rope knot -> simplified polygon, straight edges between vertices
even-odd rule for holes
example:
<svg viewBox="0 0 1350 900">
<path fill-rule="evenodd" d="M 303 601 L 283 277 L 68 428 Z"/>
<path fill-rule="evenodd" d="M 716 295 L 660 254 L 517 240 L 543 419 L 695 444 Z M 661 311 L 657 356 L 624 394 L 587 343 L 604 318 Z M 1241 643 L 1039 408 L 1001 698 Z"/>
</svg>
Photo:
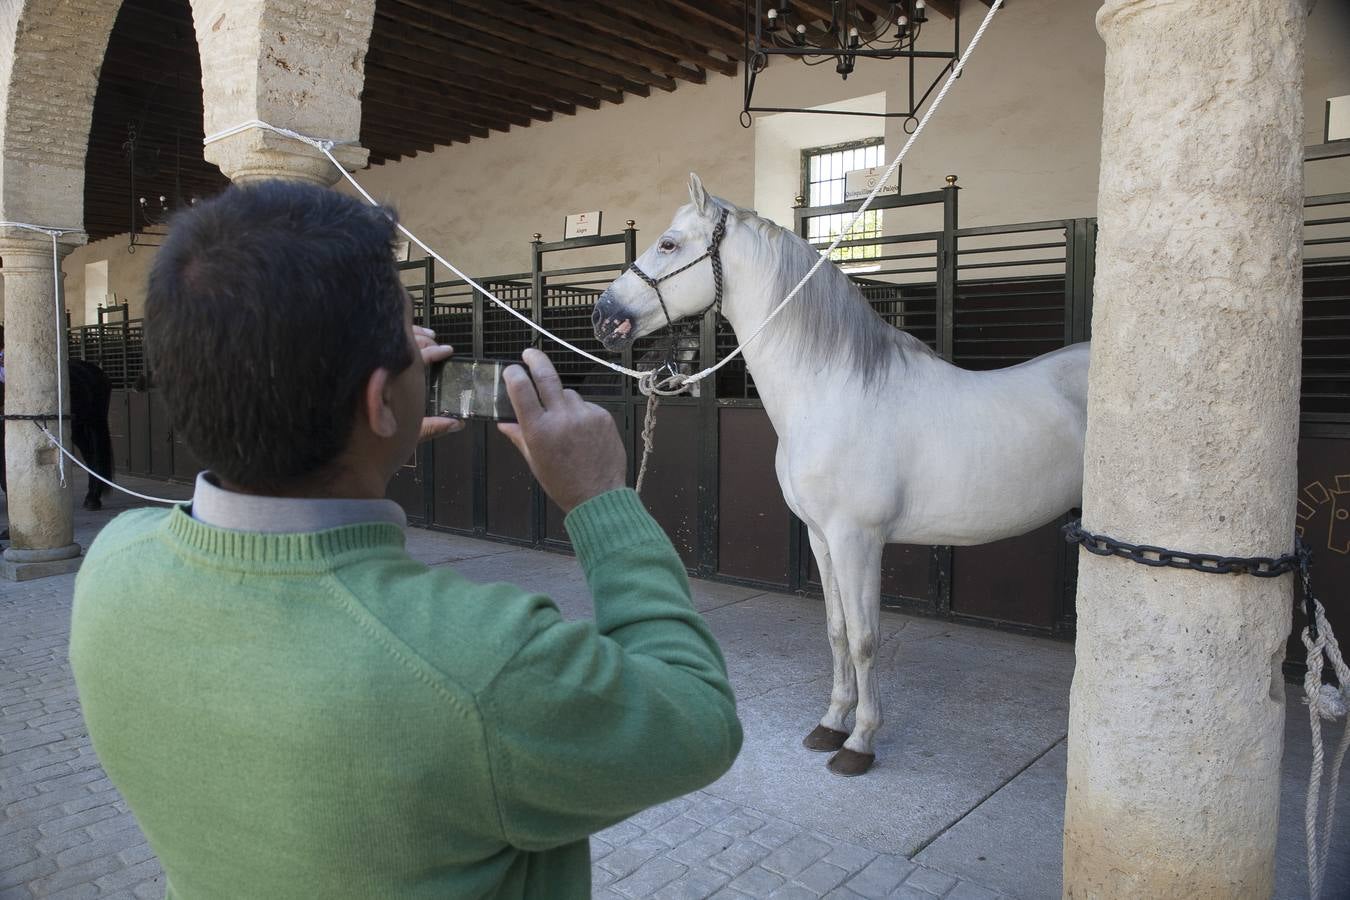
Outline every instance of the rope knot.
<svg viewBox="0 0 1350 900">
<path fill-rule="evenodd" d="M 660 396 L 677 396 L 685 392 L 693 382 L 690 378 L 674 368 L 671 364 L 667 363 L 655 369 L 643 372 L 638 379 L 638 390 L 645 397 Z"/>
</svg>

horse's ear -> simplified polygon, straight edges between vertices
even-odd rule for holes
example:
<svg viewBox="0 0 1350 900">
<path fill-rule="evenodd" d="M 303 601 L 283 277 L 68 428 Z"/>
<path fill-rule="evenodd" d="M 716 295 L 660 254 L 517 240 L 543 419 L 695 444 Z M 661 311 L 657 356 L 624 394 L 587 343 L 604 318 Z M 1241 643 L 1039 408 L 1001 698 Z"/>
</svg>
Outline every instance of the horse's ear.
<svg viewBox="0 0 1350 900">
<path fill-rule="evenodd" d="M 690 201 L 700 213 L 706 216 L 710 213 L 711 203 L 708 195 L 697 173 L 690 172 L 688 185 Z"/>
</svg>

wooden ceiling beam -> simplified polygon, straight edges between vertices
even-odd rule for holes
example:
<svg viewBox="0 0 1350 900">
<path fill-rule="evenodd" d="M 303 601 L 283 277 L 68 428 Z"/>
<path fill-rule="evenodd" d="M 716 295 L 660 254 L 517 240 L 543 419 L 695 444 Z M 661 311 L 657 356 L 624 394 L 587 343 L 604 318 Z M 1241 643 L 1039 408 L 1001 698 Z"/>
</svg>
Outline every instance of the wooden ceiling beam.
<svg viewBox="0 0 1350 900">
<path fill-rule="evenodd" d="M 468 87 L 468 82 L 460 76 L 466 76 L 481 85 L 491 85 L 491 93 L 482 92 L 488 96 L 535 98 L 542 102 L 570 104 L 574 111 L 577 105 L 598 110 L 601 101 L 590 96 L 538 82 L 513 73 L 511 77 L 494 80 L 485 76 L 482 67 L 466 65 L 463 60 L 458 60 L 428 51 L 423 48 L 390 40 L 373 34 L 368 60 L 373 56 L 376 64 L 385 69 L 439 83 L 439 90 L 450 91 L 461 85 Z"/>
<path fill-rule="evenodd" d="M 703 83 L 703 78 L 697 71 L 681 64 L 679 59 L 615 37 L 602 34 L 592 29 L 580 28 L 567 22 L 542 16 L 538 11 L 507 0 L 487 0 L 481 3 L 476 0 L 465 0 L 465 5 L 472 5 L 476 8 L 490 7 L 495 15 L 536 34 L 546 33 L 602 54 L 619 54 L 657 73 L 662 73 L 673 78 Z"/>
<path fill-rule="evenodd" d="M 491 116 L 457 102 L 453 96 L 445 98 L 434 104 L 424 102 L 416 97 L 377 85 L 367 85 L 363 98 L 363 111 L 369 108 L 404 116 L 414 122 L 426 121 L 434 124 L 464 122 L 486 126 L 490 129 L 506 133 L 512 126 L 527 127 L 534 121 L 529 118 L 506 113 Z"/>
<path fill-rule="evenodd" d="M 449 28 L 444 20 L 420 12 L 390 5 L 377 7 L 376 20 L 386 19 L 395 27 L 384 29 L 385 33 L 397 34 L 400 38 L 439 53 L 484 53 L 491 57 L 516 61 L 533 69 L 550 79 L 565 78 L 573 79 L 577 90 L 582 84 L 594 86 L 589 89 L 594 96 L 620 103 L 615 97 L 595 93 L 595 89 L 614 91 L 620 99 L 625 88 L 639 94 L 650 89 L 648 85 L 629 81 L 609 70 L 602 70 L 550 54 L 535 46 L 523 49 L 518 45 L 458 22 Z M 456 36 L 452 39 L 446 35 L 453 32 Z"/>
<path fill-rule="evenodd" d="M 394 132 L 416 136 L 420 135 L 433 139 L 445 136 L 453 139 L 436 143 L 453 143 L 455 139 L 466 141 L 471 137 L 488 138 L 491 132 L 487 127 L 465 121 L 454 122 L 415 120 L 384 110 L 364 110 L 362 123 L 363 127 L 370 125 L 373 130 Z"/>
<path fill-rule="evenodd" d="M 598 110 L 601 101 L 622 102 L 622 91 L 579 78 L 553 73 L 522 61 L 473 49 L 444 38 L 433 38 L 422 33 L 411 35 L 401 31 L 393 33 L 382 30 L 371 34 L 371 47 L 378 46 L 392 53 L 404 53 L 430 66 L 443 66 L 449 60 L 474 66 L 482 73 L 497 73 L 518 79 L 578 104 Z"/>
<path fill-rule="evenodd" d="M 555 57 L 589 66 L 634 83 L 652 86 L 672 92 L 676 86 L 674 79 L 630 63 L 623 58 L 598 52 L 559 40 L 542 33 L 524 30 L 517 20 L 501 18 L 503 4 L 489 0 L 461 0 L 451 5 L 420 0 L 396 0 L 383 6 L 392 12 L 398 6 L 414 8 L 426 14 L 428 20 L 460 24 L 474 31 L 491 34 L 514 45 L 528 49 L 542 48 Z M 472 10 L 480 14 L 473 17 L 454 11 L 460 8 Z"/>
<path fill-rule="evenodd" d="M 401 60 L 390 60 L 391 64 L 401 66 L 402 70 L 389 68 L 381 62 L 367 65 L 365 82 L 401 92 L 433 104 L 439 103 L 447 96 L 456 96 L 464 105 L 476 108 L 482 107 L 498 112 L 506 112 L 529 119 L 549 121 L 554 113 L 574 114 L 577 107 L 556 99 L 462 74 L 456 74 L 453 85 L 436 79 L 425 71 Z"/>
<path fill-rule="evenodd" d="M 403 130 L 393 125 L 386 125 L 372 121 L 363 121 L 360 132 L 360 136 L 363 142 L 368 135 L 374 135 L 395 140 L 403 153 L 414 149 L 420 151 L 433 152 L 437 143 L 424 133 Z M 457 142 L 452 137 L 439 142 L 445 146 Z M 464 136 L 458 142 L 467 142 L 468 137 Z"/>
<path fill-rule="evenodd" d="M 956 11 L 960 0 L 926 0 L 926 5 L 931 9 L 950 19 L 956 18 Z M 992 0 L 986 0 L 986 2 L 992 2 Z"/>
<path fill-rule="evenodd" d="M 717 12 L 706 7 L 706 5 L 689 0 L 667 0 L 665 5 L 692 15 L 728 33 L 735 38 L 738 44 L 742 42 L 744 34 L 741 12 L 738 4 L 735 13 L 736 21 L 732 21 Z M 726 4 L 721 4 L 724 9 Z"/>
<path fill-rule="evenodd" d="M 729 75 L 735 75 L 738 70 L 737 62 L 719 59 L 705 52 L 694 51 L 658 28 L 642 22 L 636 22 L 618 15 L 613 8 L 606 5 L 597 6 L 583 0 L 576 0 L 565 9 L 565 14 L 575 20 L 584 22 L 609 35 L 627 39 L 675 57 Z M 528 0 L 535 7 L 551 11 L 555 9 L 546 0 Z"/>
<path fill-rule="evenodd" d="M 713 30 L 687 17 L 674 14 L 653 4 L 635 5 L 625 0 L 591 0 L 613 13 L 625 15 L 635 20 L 632 27 L 649 30 L 658 29 L 670 37 L 676 47 L 685 47 L 680 58 L 709 65 L 720 60 L 707 54 L 707 50 L 717 50 L 733 60 L 732 69 L 725 74 L 736 75 L 734 60 L 742 57 L 742 42 L 721 32 Z M 574 14 L 575 10 L 568 8 L 565 12 Z M 691 52 L 702 57 L 698 58 L 691 56 Z"/>
</svg>

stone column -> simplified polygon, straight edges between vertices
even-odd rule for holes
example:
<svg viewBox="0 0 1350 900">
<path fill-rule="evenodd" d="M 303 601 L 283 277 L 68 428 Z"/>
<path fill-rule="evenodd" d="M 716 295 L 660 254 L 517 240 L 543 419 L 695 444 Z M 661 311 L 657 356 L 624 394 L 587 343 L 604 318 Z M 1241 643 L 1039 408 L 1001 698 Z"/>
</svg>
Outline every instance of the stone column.
<svg viewBox="0 0 1350 900">
<path fill-rule="evenodd" d="M 8 490 L 7 499 L 11 545 L 4 551 L 0 574 L 11 580 L 23 580 L 74 571 L 79 567 L 81 547 L 73 541 L 73 490 L 78 470 L 72 463 L 66 465 L 66 485 L 61 484 L 58 452 L 32 421 L 6 421 L 4 439 Z M 64 306 L 57 316 L 51 242 L 45 238 L 0 236 L 0 272 L 5 286 L 5 414 L 55 414 L 58 377 L 56 342 L 64 321 Z M 47 422 L 48 430 L 62 435 L 62 444 L 71 447 L 69 420 L 59 425 L 54 417 Z M 70 410 L 68 372 L 59 372 L 67 415 Z M 61 257 L 73 248 L 58 244 Z"/>
<path fill-rule="evenodd" d="M 204 72 L 203 91 L 205 134 L 215 134 L 256 119 L 320 139 L 355 142 L 359 138 L 365 55 L 374 20 L 375 0 L 334 0 L 320 4 L 305 0 L 192 0 L 193 17 Z M 303 143 L 256 127 L 205 146 L 204 156 L 234 182 L 245 183 L 272 178 L 294 179 L 327 186 L 341 179 L 341 173 L 321 152 Z M 333 153 L 348 171 L 364 167 L 369 152 L 353 143 L 336 146 Z"/>
<path fill-rule="evenodd" d="M 1096 19 L 1107 49 L 1083 527 L 1133 543 L 1236 556 L 1277 555 L 1290 551 L 1293 539 L 1300 371 L 1304 0 L 1106 0 Z M 1285 689 L 1280 668 L 1291 620 L 1292 576 L 1271 579 L 1160 569 L 1079 552 L 1077 665 L 1071 695 L 1064 859 L 1065 898 L 1267 898 L 1272 895 Z"/>
</svg>

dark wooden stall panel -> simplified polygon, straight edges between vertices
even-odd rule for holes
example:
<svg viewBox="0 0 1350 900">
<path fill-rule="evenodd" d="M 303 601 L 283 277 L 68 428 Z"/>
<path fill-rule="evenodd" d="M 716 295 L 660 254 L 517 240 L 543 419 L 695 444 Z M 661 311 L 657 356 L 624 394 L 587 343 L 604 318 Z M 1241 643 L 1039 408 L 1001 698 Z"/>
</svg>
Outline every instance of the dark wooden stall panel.
<svg viewBox="0 0 1350 900">
<path fill-rule="evenodd" d="M 783 499 L 774 469 L 777 439 L 767 415 L 761 408 L 727 407 L 719 410 L 719 489 L 718 574 L 786 586 L 789 580 L 789 530 L 792 526 L 790 513 Z"/>
<path fill-rule="evenodd" d="M 150 394 L 143 391 L 130 391 L 127 396 L 128 424 L 128 448 L 125 457 L 125 471 L 132 475 L 145 476 L 150 474 Z"/>
<path fill-rule="evenodd" d="M 169 479 L 173 478 L 173 435 L 166 410 L 160 393 L 153 391 L 149 393 L 149 473 L 154 477 Z"/>
<path fill-rule="evenodd" d="M 467 531 L 473 528 L 474 429 L 481 428 L 481 424 L 472 422 L 465 430 L 436 440 L 433 446 L 433 524 Z"/>
<path fill-rule="evenodd" d="M 891 544 L 885 548 L 882 559 L 881 590 L 883 597 L 900 598 L 918 600 L 930 604 L 936 603 L 933 587 L 933 549 L 927 546 L 903 544 Z"/>
<path fill-rule="evenodd" d="M 534 517 L 531 473 L 519 452 L 495 427 L 487 427 L 486 433 L 485 487 L 486 503 L 486 530 L 489 535 L 519 541 L 531 541 L 535 539 L 533 525 Z"/>
<path fill-rule="evenodd" d="M 1002 623 L 1015 623 L 1048 629 L 1054 625 L 1059 615 L 1059 599 L 1061 595 L 1061 561 L 1064 543 L 1058 520 L 1027 534 L 979 546 L 954 548 L 952 566 L 952 608 L 954 613 Z"/>
<path fill-rule="evenodd" d="M 425 451 L 422 447 L 411 458 L 400 467 L 388 485 L 386 494 L 387 498 L 395 501 L 402 507 L 410 522 L 424 522 L 426 518 L 423 459 Z"/>
<path fill-rule="evenodd" d="M 1344 635 L 1350 634 L 1350 605 L 1342 600 L 1345 585 L 1350 584 L 1350 443 L 1343 438 L 1304 437 L 1299 444 L 1299 491 L 1297 509 L 1297 529 L 1313 553 L 1312 582 L 1314 593 L 1324 604 L 1333 631 L 1346 643 Z M 1300 596 L 1286 658 L 1300 664 L 1306 660 L 1306 651 L 1300 637 L 1306 621 L 1302 613 Z"/>
<path fill-rule="evenodd" d="M 109 412 L 109 426 L 113 456 L 113 469 L 115 474 L 129 472 L 130 421 L 128 391 L 116 389 L 112 391 Z"/>
<path fill-rule="evenodd" d="M 647 508 L 669 537 L 686 566 L 695 567 L 698 562 L 699 522 L 699 468 L 702 443 L 700 432 L 700 411 L 697 406 L 664 403 L 658 409 L 654 446 L 643 490 L 643 499 Z M 642 447 L 641 435 L 643 406 L 635 407 L 633 426 L 637 457 L 641 459 Z"/>
<path fill-rule="evenodd" d="M 935 609 L 937 600 L 934 590 L 933 549 L 928 546 L 904 544 L 889 544 L 884 548 L 881 566 L 881 592 L 883 600 L 896 600 L 915 601 Z M 802 546 L 807 558 L 807 588 L 813 591 L 823 591 L 819 571 L 807 538 L 803 537 Z"/>
<path fill-rule="evenodd" d="M 179 434 L 174 431 L 173 438 L 173 460 L 172 464 L 174 479 L 182 481 L 194 481 L 201 467 L 192 452 Z"/>
</svg>

